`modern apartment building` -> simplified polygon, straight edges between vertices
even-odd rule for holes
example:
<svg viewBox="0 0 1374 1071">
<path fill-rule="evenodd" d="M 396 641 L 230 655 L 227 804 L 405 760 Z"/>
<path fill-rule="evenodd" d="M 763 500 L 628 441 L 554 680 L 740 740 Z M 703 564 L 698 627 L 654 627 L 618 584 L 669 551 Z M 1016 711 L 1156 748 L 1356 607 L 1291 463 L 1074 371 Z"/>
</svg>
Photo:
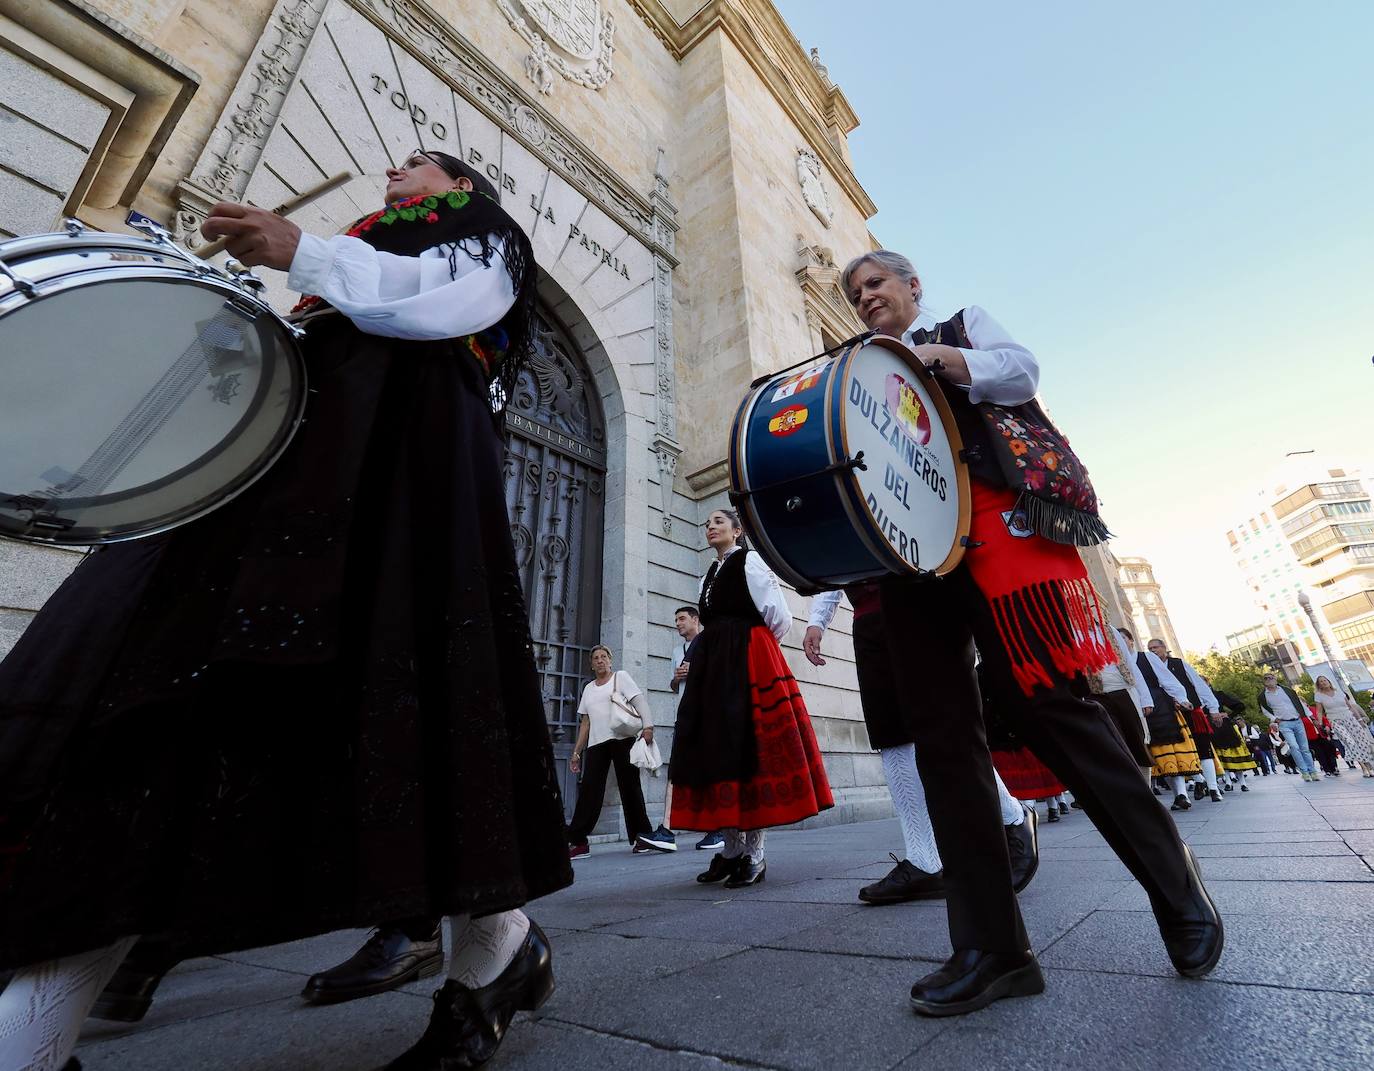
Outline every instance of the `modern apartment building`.
<svg viewBox="0 0 1374 1071">
<path fill-rule="evenodd" d="M 1306 589 L 1335 656 L 1357 659 L 1374 668 L 1374 510 L 1369 485 L 1358 470 L 1307 451 L 1289 454 L 1252 499 L 1249 514 L 1226 533 L 1232 554 L 1273 637 L 1290 641 L 1306 663 L 1322 658 L 1321 644 L 1306 613 L 1298 606 L 1298 593 Z"/>
</svg>

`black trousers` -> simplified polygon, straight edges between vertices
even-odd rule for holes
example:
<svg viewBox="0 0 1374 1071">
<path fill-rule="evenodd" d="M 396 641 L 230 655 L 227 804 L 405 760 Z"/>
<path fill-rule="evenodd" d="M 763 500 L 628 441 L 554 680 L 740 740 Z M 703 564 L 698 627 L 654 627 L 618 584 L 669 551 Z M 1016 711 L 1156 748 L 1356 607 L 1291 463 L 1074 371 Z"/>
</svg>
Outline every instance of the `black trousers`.
<svg viewBox="0 0 1374 1071">
<path fill-rule="evenodd" d="M 586 749 L 583 756 L 583 767 L 580 790 L 572 821 L 567 830 L 568 841 L 573 844 L 584 844 L 597 821 L 603 804 L 608 774 L 613 765 L 624 812 L 627 834 L 632 842 L 637 835 L 652 833 L 642 792 L 639 769 L 631 763 L 629 756 L 634 739 L 611 739 Z"/>
<path fill-rule="evenodd" d="M 904 668 L 902 701 L 910 705 L 908 719 L 914 730 L 917 760 L 944 869 L 951 943 L 954 949 L 1014 952 L 1030 947 L 1011 885 L 1010 864 L 981 712 L 981 698 L 975 670 L 975 642 L 984 662 L 985 681 L 1016 733 L 1072 792 L 1097 828 L 1147 892 L 1156 908 L 1182 907 L 1190 901 L 1183 846 L 1170 815 L 1156 799 L 1107 712 L 1090 698 L 1084 678 L 1066 679 L 1051 672 L 1056 684 L 1026 697 L 1015 681 L 990 608 L 963 565 L 944 578 L 926 582 L 886 581 L 881 590 L 891 662 Z M 1053 664 L 1033 640 L 1030 647 L 1047 669 Z"/>
</svg>

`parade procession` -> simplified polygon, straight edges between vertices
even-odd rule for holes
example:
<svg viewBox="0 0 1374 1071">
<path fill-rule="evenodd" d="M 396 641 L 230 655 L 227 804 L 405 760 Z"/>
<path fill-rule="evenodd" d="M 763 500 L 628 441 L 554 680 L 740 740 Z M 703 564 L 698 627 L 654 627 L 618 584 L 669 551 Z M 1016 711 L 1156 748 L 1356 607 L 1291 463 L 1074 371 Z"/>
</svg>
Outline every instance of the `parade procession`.
<svg viewBox="0 0 1374 1071">
<path fill-rule="evenodd" d="M 1347 351 L 1368 268 L 1341 244 L 1368 206 L 1337 193 L 1302 200 L 1308 243 L 1332 233 L 1320 280 L 1269 281 L 1266 264 L 1305 254 L 1260 255 L 1247 192 L 1208 202 L 1207 177 L 1266 136 L 1230 88 L 1265 51 L 1330 47 L 1237 14 L 1234 66 L 1203 73 L 1176 56 L 1178 77 L 1228 113 L 1229 147 L 1188 176 L 1149 177 L 1123 161 L 1171 138 L 1187 153 L 1198 115 L 1155 62 L 1183 10 L 1076 17 L 990 0 L 976 17 L 931 5 L 880 4 L 861 21 L 797 0 L 0 0 L 0 1071 L 163 1068 L 400 1071 L 543 1067 L 1156 1068 L 1162 1058 L 1357 1069 L 1374 1062 L 1374 727 L 1374 484 L 1359 467 L 1369 362 Z M 1279 422 L 1268 415 L 1299 346 L 1323 420 Z M 1265 286 L 1327 301 L 1323 323 L 1249 325 Z M 1025 60 L 1039 49 L 1109 88 L 1093 91 Z M 1295 101 L 1342 100 L 1332 72 L 1293 92 Z M 1374 146 L 1340 144 L 1332 168 L 1374 163 Z M 1351 50 L 1370 14 L 1341 12 Z M 1254 180 L 1296 192 L 1300 174 Z"/>
</svg>

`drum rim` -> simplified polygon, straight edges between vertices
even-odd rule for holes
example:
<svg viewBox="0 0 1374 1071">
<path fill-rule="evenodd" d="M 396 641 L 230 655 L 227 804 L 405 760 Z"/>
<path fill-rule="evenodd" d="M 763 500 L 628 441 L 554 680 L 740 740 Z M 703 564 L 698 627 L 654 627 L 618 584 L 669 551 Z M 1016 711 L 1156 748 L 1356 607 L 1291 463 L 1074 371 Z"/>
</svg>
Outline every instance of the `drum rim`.
<svg viewBox="0 0 1374 1071">
<path fill-rule="evenodd" d="M 286 341 L 285 354 L 295 373 L 293 390 L 286 415 L 271 452 L 261 454 L 261 463 L 249 477 L 214 502 L 151 527 L 132 532 L 77 540 L 14 530 L 6 520 L 0 520 L 0 536 L 23 542 L 53 546 L 100 546 L 158 535 L 203 518 L 241 495 L 277 463 L 298 432 L 309 395 L 308 372 L 295 329 L 262 299 L 217 272 L 201 272 L 194 262 L 174 262 L 166 264 L 103 265 L 55 275 L 33 284 L 37 292 L 30 296 L 17 289 L 0 295 L 0 321 L 17 310 L 67 292 L 100 283 L 147 280 L 204 287 L 253 307 L 260 314 L 266 314 L 276 330 Z M 146 248 L 145 240 L 115 235 L 135 248 Z M 10 241 L 45 238 L 62 239 L 65 235 L 38 235 Z M 80 235 L 67 240 L 80 241 Z"/>
<path fill-rule="evenodd" d="M 838 359 L 834 378 L 846 391 L 853 359 L 868 345 L 878 345 L 894 354 L 911 368 L 925 388 L 938 415 L 950 446 L 958 499 L 958 508 L 953 545 L 943 561 L 933 568 L 915 567 L 901 559 L 909 574 L 943 576 L 953 571 L 961 561 L 967 548 L 966 540 L 971 528 L 971 490 L 968 464 L 962 459 L 963 441 L 951 408 L 933 373 L 900 338 L 884 334 L 877 334 L 854 345 Z M 845 496 L 847 508 L 852 506 L 852 501 L 863 502 L 863 496 L 853 469 L 841 474 L 848 492 Z M 863 523 L 855 528 L 870 537 L 876 529 L 866 507 L 858 515 Z M 841 405 L 839 411 L 839 427 L 842 440 L 848 442 L 846 407 Z M 884 538 L 882 544 L 886 556 L 897 557 Z M 834 434 L 828 434 L 828 447 L 833 455 Z M 827 430 L 835 425 L 827 411 Z M 827 393 L 827 410 L 833 396 L 832 391 Z"/>
<path fill-rule="evenodd" d="M 747 493 L 747 432 L 752 415 L 768 386 L 774 382 L 775 375 L 764 384 L 751 391 L 744 404 L 737 408 L 729 444 L 729 462 L 732 505 L 740 512 L 750 535 L 755 541 L 761 554 L 780 577 L 803 594 L 823 589 L 797 572 L 768 536 L 754 509 L 752 495 Z M 735 491 L 743 492 L 736 498 Z"/>
</svg>

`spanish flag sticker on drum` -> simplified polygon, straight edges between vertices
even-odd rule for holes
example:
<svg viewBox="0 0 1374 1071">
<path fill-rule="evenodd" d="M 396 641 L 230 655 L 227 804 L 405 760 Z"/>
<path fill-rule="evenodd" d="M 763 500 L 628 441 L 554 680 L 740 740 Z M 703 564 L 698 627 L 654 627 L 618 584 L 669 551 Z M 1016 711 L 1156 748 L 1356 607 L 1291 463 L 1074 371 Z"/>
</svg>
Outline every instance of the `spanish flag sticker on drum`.
<svg viewBox="0 0 1374 1071">
<path fill-rule="evenodd" d="M 798 431 L 808 419 L 809 411 L 807 407 L 799 405 L 792 405 L 781 410 L 770 419 L 768 425 L 769 432 L 775 436 L 786 436 Z"/>
</svg>

